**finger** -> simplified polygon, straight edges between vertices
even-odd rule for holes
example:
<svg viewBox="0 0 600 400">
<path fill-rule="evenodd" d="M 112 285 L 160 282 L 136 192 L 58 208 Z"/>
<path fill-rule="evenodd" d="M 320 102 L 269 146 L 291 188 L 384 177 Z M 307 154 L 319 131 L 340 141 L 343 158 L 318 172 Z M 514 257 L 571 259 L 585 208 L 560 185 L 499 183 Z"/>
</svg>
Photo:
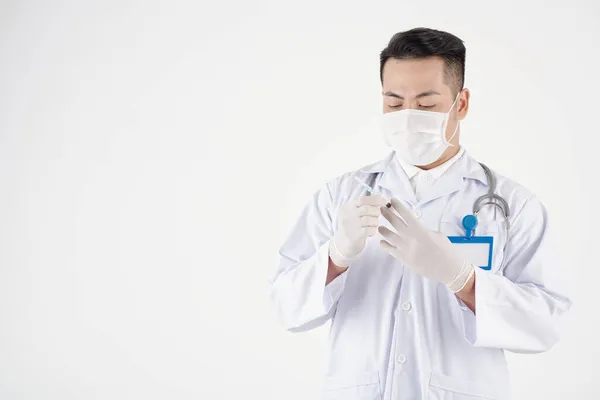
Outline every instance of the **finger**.
<svg viewBox="0 0 600 400">
<path fill-rule="evenodd" d="M 384 206 L 385 206 L 388 201 L 383 197 L 379 195 L 371 195 L 369 196 L 363 196 L 358 199 L 358 202 L 360 206 L 364 205 L 373 206 L 378 208 Z"/>
<path fill-rule="evenodd" d="M 407 225 L 412 225 L 412 223 L 416 222 L 415 218 L 412 212 L 401 203 L 401 201 L 396 198 L 392 198 L 391 201 L 392 207 L 398 214 L 405 221 Z"/>
<path fill-rule="evenodd" d="M 380 240 L 380 247 L 388 252 L 393 255 L 398 249 L 398 248 L 387 241 L 385 240 Z"/>
<path fill-rule="evenodd" d="M 381 225 L 378 229 L 378 231 L 382 237 L 390 243 L 396 246 L 399 246 L 403 241 L 402 242 L 402 237 L 395 232 L 392 231 L 386 227 L 382 226 Z"/>
<path fill-rule="evenodd" d="M 377 228 L 379 225 L 379 217 L 375 216 L 362 216 L 361 215 L 360 220 L 361 227 L 372 227 Z"/>
<path fill-rule="evenodd" d="M 408 226 L 407 222 L 396 214 L 394 211 L 385 207 L 381 207 L 380 211 L 383 216 L 396 230 L 401 231 Z"/>
<path fill-rule="evenodd" d="M 368 237 L 370 237 L 374 236 L 377 232 L 377 227 L 367 227 L 365 228 L 364 228 Z"/>
<path fill-rule="evenodd" d="M 357 209 L 357 215 L 361 217 L 364 216 L 379 217 L 381 214 L 380 207 L 368 205 L 363 205 L 358 208 Z"/>
<path fill-rule="evenodd" d="M 394 257 L 402 261 L 402 255 L 399 248 L 388 242 L 384 240 L 380 240 L 380 247 L 385 251 Z"/>
</svg>

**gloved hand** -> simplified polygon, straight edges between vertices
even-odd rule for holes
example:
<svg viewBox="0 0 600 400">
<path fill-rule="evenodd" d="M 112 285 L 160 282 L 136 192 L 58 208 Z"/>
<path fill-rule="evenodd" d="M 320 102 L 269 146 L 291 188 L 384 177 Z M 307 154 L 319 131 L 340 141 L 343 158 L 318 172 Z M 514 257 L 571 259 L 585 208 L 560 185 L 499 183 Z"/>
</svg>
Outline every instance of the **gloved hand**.
<svg viewBox="0 0 600 400">
<path fill-rule="evenodd" d="M 329 253 L 332 262 L 336 265 L 342 267 L 349 266 L 353 259 L 357 257 L 364 249 L 367 237 L 373 236 L 377 231 L 381 214 L 380 208 L 385 206 L 387 202 L 384 198 L 378 195 L 364 196 L 356 200 L 351 201 L 342 206 L 338 214 L 338 228 L 330 242 Z"/>
<path fill-rule="evenodd" d="M 378 229 L 384 240 L 380 241 L 382 248 L 424 277 L 441 282 L 455 293 L 461 291 L 474 272 L 474 266 L 466 261 L 446 236 L 441 233 L 432 231 L 425 227 L 398 199 L 391 199 L 392 209 L 382 208 L 381 213 L 390 223 L 396 232 L 382 226 Z M 397 216 L 393 211 L 397 212 Z"/>
</svg>

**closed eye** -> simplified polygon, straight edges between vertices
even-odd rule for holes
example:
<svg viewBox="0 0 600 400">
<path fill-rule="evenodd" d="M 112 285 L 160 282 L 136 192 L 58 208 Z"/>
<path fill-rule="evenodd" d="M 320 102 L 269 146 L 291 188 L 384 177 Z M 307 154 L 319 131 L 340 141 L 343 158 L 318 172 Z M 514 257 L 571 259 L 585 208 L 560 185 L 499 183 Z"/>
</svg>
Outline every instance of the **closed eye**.
<svg viewBox="0 0 600 400">
<path fill-rule="evenodd" d="M 433 108 L 436 106 L 434 105 L 426 106 L 424 105 L 419 106 L 422 108 L 429 109 Z"/>
</svg>

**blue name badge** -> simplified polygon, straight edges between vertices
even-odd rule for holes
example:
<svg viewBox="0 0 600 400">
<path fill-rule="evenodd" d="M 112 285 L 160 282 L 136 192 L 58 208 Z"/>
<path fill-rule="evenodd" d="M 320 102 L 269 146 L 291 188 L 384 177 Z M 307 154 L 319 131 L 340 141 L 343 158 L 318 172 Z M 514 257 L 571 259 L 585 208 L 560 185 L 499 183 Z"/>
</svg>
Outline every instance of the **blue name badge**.
<svg viewBox="0 0 600 400">
<path fill-rule="evenodd" d="M 459 236 L 449 236 L 448 238 L 468 261 L 484 270 L 491 270 L 492 264 L 493 238 L 492 236 L 473 236 L 469 237 Z"/>
</svg>

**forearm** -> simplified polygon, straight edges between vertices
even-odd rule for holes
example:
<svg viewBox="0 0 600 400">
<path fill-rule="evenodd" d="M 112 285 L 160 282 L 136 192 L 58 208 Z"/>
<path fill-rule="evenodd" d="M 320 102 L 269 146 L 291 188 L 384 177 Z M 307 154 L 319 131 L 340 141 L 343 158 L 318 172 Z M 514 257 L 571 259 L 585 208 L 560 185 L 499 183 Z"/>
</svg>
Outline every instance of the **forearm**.
<svg viewBox="0 0 600 400">
<path fill-rule="evenodd" d="M 475 290 L 475 278 L 476 274 L 473 274 L 467 282 L 463 288 L 463 289 L 456 293 L 456 295 L 475 315 L 476 311 Z"/>
<path fill-rule="evenodd" d="M 337 278 L 340 275 L 346 271 L 348 267 L 342 267 L 338 266 L 332 262 L 331 258 L 329 258 L 328 263 L 328 269 L 327 274 L 326 281 L 325 285 L 327 285 Z"/>
</svg>

